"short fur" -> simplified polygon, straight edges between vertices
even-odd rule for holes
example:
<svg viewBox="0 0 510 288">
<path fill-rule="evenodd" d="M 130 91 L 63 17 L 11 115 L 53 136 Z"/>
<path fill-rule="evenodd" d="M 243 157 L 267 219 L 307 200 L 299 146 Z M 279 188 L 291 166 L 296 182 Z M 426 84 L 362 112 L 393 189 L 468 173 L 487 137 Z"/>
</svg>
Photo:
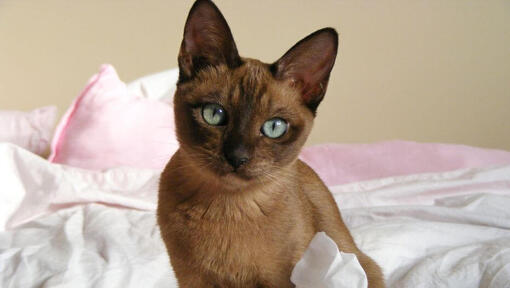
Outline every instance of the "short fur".
<svg viewBox="0 0 510 288">
<path fill-rule="evenodd" d="M 179 56 L 180 76 L 174 100 L 177 134 L 181 147 L 171 159 L 161 176 L 157 214 L 162 236 L 167 248 L 180 287 L 295 287 L 290 281 L 290 273 L 317 231 L 325 231 L 337 244 L 341 251 L 355 253 L 367 274 L 370 287 L 384 287 L 383 275 L 377 264 L 358 249 L 342 219 L 331 193 L 312 169 L 296 158 L 310 132 L 317 107 L 324 96 L 337 51 L 337 33 L 330 28 L 320 30 L 301 40 L 279 60 L 272 64 L 266 64 L 256 60 L 239 57 L 232 35 L 224 18 L 211 1 L 199 0 L 193 5 L 186 23 L 183 42 Z M 207 103 L 216 103 L 224 107 L 228 117 L 225 126 L 212 126 L 203 121 L 200 108 Z M 273 139 L 264 136 L 260 130 L 263 123 L 272 117 L 280 117 L 289 123 L 288 131 L 281 138 Z M 239 167 L 233 167 L 225 155 L 241 153 L 249 162 Z"/>
</svg>

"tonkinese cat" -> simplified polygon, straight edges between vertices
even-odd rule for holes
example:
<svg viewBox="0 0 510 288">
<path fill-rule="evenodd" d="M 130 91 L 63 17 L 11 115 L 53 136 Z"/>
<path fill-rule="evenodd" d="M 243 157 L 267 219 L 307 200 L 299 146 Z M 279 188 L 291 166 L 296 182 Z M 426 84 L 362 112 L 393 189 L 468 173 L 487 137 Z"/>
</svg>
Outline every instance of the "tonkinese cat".
<svg viewBox="0 0 510 288">
<path fill-rule="evenodd" d="M 272 287 L 277 288 L 294 287 L 290 280 L 291 271 L 309 244 L 316 232 L 324 231 L 335 241 L 341 251 L 355 253 L 368 276 L 369 287 L 384 287 L 383 275 L 377 264 L 358 249 L 343 221 L 331 193 L 312 169 L 296 158 L 311 130 L 317 107 L 323 98 L 337 53 L 338 35 L 333 28 L 321 29 L 302 39 L 272 65 L 239 56 L 233 37 L 226 21 L 216 6 L 210 0 L 198 0 L 194 4 L 186 21 L 183 40 L 178 58 L 180 73 L 174 100 L 176 131 L 180 146 L 161 175 L 157 215 L 161 233 L 180 287 Z"/>
</svg>

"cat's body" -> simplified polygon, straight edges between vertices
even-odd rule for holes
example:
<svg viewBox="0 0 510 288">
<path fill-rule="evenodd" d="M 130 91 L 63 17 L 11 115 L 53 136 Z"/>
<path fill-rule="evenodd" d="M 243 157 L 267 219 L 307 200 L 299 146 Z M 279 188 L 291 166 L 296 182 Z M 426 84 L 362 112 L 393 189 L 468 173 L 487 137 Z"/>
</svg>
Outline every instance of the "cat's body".
<svg viewBox="0 0 510 288">
<path fill-rule="evenodd" d="M 177 152 L 163 174 L 161 187 L 179 187 L 160 194 L 160 202 L 171 204 L 163 207 L 158 211 L 162 234 L 172 258 L 172 263 L 181 287 L 272 287 L 276 288 L 295 287 L 290 281 L 290 274 L 294 266 L 301 257 L 316 232 L 324 231 L 337 243 L 343 252 L 355 253 L 371 280 L 371 287 L 382 287 L 383 279 L 376 264 L 356 248 L 352 238 L 341 219 L 338 209 L 331 194 L 311 168 L 299 160 L 287 168 L 285 172 L 288 176 L 278 183 L 263 184 L 238 191 L 231 191 L 219 184 L 202 183 L 186 180 L 187 170 L 178 168 L 188 162 Z M 201 196 L 194 198 L 191 194 L 198 188 Z"/>
<path fill-rule="evenodd" d="M 157 214 L 162 236 L 170 256 L 180 287 L 273 287 L 278 288 L 293 287 L 289 275 L 317 231 L 324 231 L 336 242 L 341 251 L 355 253 L 367 274 L 370 287 L 385 287 L 379 266 L 357 248 L 341 217 L 331 193 L 312 169 L 299 160 L 297 156 L 311 129 L 316 109 L 324 94 L 337 51 L 337 35 L 332 28 L 320 30 L 303 39 L 274 64 L 266 64 L 256 60 L 239 57 L 229 28 L 220 12 L 210 1 L 198 0 L 192 8 L 186 24 L 183 43 L 179 57 L 180 77 L 174 100 L 177 134 L 181 146 L 166 167 L 161 177 Z"/>
</svg>

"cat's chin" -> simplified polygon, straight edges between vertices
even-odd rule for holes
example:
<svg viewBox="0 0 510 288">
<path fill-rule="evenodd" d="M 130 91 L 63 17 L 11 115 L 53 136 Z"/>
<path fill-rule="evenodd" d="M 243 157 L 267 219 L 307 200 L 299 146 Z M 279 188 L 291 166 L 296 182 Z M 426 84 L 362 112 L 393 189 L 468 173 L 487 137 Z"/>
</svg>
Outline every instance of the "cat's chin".
<svg viewBox="0 0 510 288">
<path fill-rule="evenodd" d="M 236 186 L 240 186 L 242 187 L 251 184 L 252 180 L 253 180 L 251 177 L 241 174 L 237 172 L 230 172 L 220 176 L 222 182 L 226 184 Z"/>
</svg>

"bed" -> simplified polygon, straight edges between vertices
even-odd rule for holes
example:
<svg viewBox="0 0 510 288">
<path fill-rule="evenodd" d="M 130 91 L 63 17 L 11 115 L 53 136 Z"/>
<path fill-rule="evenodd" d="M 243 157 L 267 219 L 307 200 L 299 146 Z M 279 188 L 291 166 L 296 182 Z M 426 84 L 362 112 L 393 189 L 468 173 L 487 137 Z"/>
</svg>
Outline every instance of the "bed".
<svg viewBox="0 0 510 288">
<path fill-rule="evenodd" d="M 167 112 L 173 87 L 155 85 L 175 78 L 175 70 L 142 79 L 126 85 L 119 80 L 112 66 L 106 65 L 91 80 L 60 121 L 52 140 L 50 157 L 40 157 L 41 149 L 6 141 L 0 144 L 0 287 L 178 287 L 156 224 L 155 214 L 158 181 L 161 168 L 177 147 L 177 141 L 161 131 L 174 129 L 171 124 L 153 123 L 158 119 L 173 119 Z M 328 144 L 304 148 L 300 158 L 314 168 L 332 191 L 344 219 L 360 248 L 376 260 L 383 269 L 389 287 L 510 287 L 510 152 L 450 144 L 418 143 L 403 140 L 366 144 Z M 338 286 L 338 277 L 349 278 L 342 270 L 334 270 L 332 259 L 323 263 L 301 267 L 298 287 L 363 287 L 363 281 L 350 282 L 353 286 Z M 133 116 L 143 117 L 145 111 L 160 111 L 139 125 L 137 137 L 152 141 L 153 149 L 134 141 L 129 132 L 115 132 Z M 118 117 L 121 105 L 143 105 L 125 114 Z M 138 152 L 137 156 L 121 154 L 128 148 Z M 116 135 L 107 141 L 106 135 Z M 123 146 L 129 138 L 129 147 Z"/>
</svg>

